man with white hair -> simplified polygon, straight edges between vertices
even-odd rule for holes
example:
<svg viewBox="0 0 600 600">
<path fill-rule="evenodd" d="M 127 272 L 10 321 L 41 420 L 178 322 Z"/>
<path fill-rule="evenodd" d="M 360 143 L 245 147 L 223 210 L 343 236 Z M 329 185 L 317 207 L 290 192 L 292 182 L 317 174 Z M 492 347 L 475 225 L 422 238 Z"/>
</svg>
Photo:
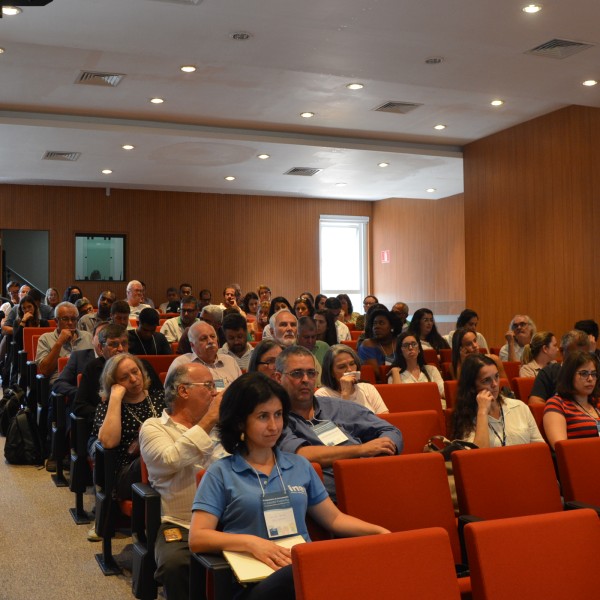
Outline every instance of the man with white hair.
<svg viewBox="0 0 600 600">
<path fill-rule="evenodd" d="M 273 338 L 285 347 L 291 346 L 297 343 L 297 335 L 298 325 L 297 318 L 287 309 L 282 309 L 272 315 L 269 322 Z"/>
<path fill-rule="evenodd" d="M 500 350 L 499 356 L 502 361 L 522 361 L 522 357 L 525 345 L 529 344 L 533 336 L 536 332 L 536 326 L 529 316 L 525 315 L 517 314 L 513 318 L 509 326 L 509 329 L 505 335 L 507 342 Z"/>
<path fill-rule="evenodd" d="M 192 362 L 197 362 L 208 368 L 219 391 L 227 387 L 242 374 L 240 368 L 234 359 L 226 355 L 218 355 L 218 348 L 217 335 L 214 328 L 203 320 L 193 324 L 189 329 L 189 341 L 193 352 L 180 355 L 170 365 L 167 376 L 180 365 Z"/>
<path fill-rule="evenodd" d="M 126 290 L 127 302 L 130 307 L 130 317 L 137 319 L 141 311 L 146 308 L 152 308 L 151 306 L 142 302 L 144 295 L 144 288 L 141 282 L 137 280 L 133 280 L 128 283 Z"/>
</svg>

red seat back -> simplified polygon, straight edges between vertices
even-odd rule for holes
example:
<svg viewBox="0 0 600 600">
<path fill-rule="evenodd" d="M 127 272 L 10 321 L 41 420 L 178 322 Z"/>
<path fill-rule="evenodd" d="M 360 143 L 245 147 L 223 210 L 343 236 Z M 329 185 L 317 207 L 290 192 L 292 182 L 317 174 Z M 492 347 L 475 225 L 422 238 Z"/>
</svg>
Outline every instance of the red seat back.
<svg viewBox="0 0 600 600">
<path fill-rule="evenodd" d="M 557 462 L 563 494 L 565 501 L 578 501 L 593 505 L 600 506 L 600 437 L 564 440 L 556 443 L 555 448 Z"/>
<path fill-rule="evenodd" d="M 423 411 L 415 411 L 396 413 L 384 413 L 377 415 L 382 419 L 390 423 L 396 427 L 402 432 L 404 443 L 403 455 L 422 453 L 424 447 L 429 439 L 434 436 L 443 434 L 442 429 L 440 425 L 438 412 L 432 410 L 427 410 Z"/>
</svg>

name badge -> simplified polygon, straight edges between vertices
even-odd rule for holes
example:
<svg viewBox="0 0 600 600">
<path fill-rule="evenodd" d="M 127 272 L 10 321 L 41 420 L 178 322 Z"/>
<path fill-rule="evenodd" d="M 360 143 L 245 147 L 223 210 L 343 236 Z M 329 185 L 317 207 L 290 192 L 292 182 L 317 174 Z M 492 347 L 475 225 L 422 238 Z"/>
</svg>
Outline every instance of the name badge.
<svg viewBox="0 0 600 600">
<path fill-rule="evenodd" d="M 214 379 L 213 382 L 214 380 L 215 387 L 217 391 L 221 391 L 225 389 L 225 384 L 223 379 Z"/>
<path fill-rule="evenodd" d="M 275 538 L 297 534 L 297 527 L 295 521 L 294 513 L 288 496 L 283 493 L 270 493 L 264 495 L 262 499 L 263 511 L 267 531 L 269 538 Z"/>
<path fill-rule="evenodd" d="M 323 444 L 327 446 L 335 446 L 343 443 L 349 439 L 332 421 L 325 421 L 314 426 L 313 428 L 315 433 Z"/>
</svg>

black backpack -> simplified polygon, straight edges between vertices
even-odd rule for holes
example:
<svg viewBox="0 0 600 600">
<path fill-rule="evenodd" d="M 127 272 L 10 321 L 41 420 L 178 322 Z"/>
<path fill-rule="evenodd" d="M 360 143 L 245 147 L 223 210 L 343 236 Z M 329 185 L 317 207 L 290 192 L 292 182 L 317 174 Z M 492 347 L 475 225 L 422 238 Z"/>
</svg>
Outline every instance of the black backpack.
<svg viewBox="0 0 600 600">
<path fill-rule="evenodd" d="M 25 398 L 25 392 L 20 386 L 15 385 L 6 389 L 3 396 L 0 400 L 0 435 L 6 436 L 11 422 L 16 415 Z"/>
<path fill-rule="evenodd" d="M 6 438 L 4 453 L 6 461 L 10 464 L 27 465 L 43 465 L 43 460 L 41 450 L 41 445 L 34 416 L 29 409 L 25 408 L 19 410 L 11 422 Z"/>
</svg>

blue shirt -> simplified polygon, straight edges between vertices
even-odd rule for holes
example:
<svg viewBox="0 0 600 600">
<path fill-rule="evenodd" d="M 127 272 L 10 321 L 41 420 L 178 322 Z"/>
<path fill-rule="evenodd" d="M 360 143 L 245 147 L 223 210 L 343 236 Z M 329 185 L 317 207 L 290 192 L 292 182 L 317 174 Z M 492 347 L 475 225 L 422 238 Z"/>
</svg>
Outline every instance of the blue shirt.
<svg viewBox="0 0 600 600">
<path fill-rule="evenodd" d="M 307 508 L 320 503 L 328 497 L 326 489 L 309 462 L 302 456 L 281 452 L 276 449 L 275 454 L 281 477 L 275 465 L 269 476 L 254 470 L 239 453 L 225 457 L 212 464 L 203 477 L 196 493 L 192 509 L 205 511 L 217 517 L 224 532 L 254 535 L 265 539 L 269 539 L 263 514 L 262 503 L 262 489 L 257 477 L 260 477 L 265 493 L 283 493 L 282 480 L 293 510 L 298 532 L 306 541 L 310 541 L 305 522 Z"/>
<path fill-rule="evenodd" d="M 311 446 L 324 445 L 314 431 L 313 425 L 321 421 L 331 421 L 349 438 L 342 445 L 359 445 L 381 437 L 388 437 L 395 443 L 397 454 L 403 451 L 403 438 L 400 430 L 373 414 L 370 410 L 353 402 L 325 397 L 314 398 L 314 420 L 308 421 L 294 413 L 290 413 L 288 426 L 283 432 L 279 448 L 285 452 L 295 453 L 303 446 Z M 335 500 L 335 487 L 332 467 L 323 468 L 325 485 L 331 497 Z"/>
</svg>

